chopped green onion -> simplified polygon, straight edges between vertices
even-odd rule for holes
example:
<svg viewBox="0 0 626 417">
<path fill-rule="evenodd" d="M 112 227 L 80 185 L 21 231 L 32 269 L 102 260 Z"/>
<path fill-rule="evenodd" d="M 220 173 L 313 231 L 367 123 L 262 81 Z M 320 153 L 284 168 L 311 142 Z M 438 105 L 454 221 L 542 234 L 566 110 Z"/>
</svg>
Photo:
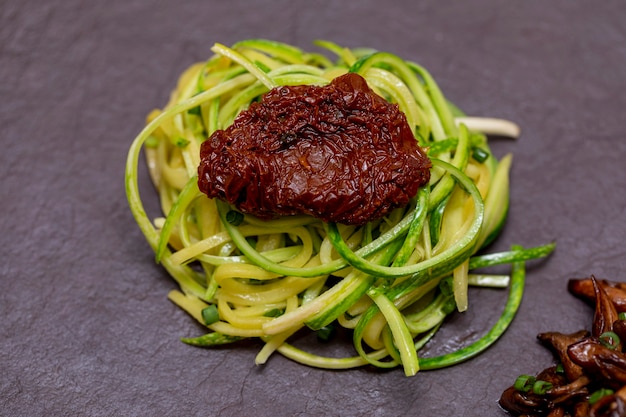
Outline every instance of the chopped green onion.
<svg viewBox="0 0 626 417">
<path fill-rule="evenodd" d="M 206 325 L 210 325 L 215 323 L 220 320 L 219 319 L 219 315 L 217 307 L 217 305 L 213 304 L 201 310 L 201 313 L 203 320 Z"/>
<path fill-rule="evenodd" d="M 615 392 L 612 389 L 602 388 L 590 394 L 588 402 L 591 406 L 606 396 L 611 395 Z"/>
<path fill-rule="evenodd" d="M 490 155 L 489 152 L 479 147 L 473 147 L 472 150 L 472 155 L 473 159 L 480 163 L 482 163 L 486 161 Z"/>
<path fill-rule="evenodd" d="M 565 369 L 562 363 L 559 363 L 556 367 L 555 372 L 558 374 L 563 374 L 565 373 Z"/>
<path fill-rule="evenodd" d="M 175 145 L 180 148 L 186 148 L 189 143 L 189 141 L 187 139 L 180 137 L 175 141 Z"/>
<path fill-rule="evenodd" d="M 529 392 L 533 387 L 536 381 L 536 379 L 534 376 L 522 374 L 522 375 L 518 376 L 514 384 L 514 388 L 518 391 L 523 392 Z"/>
<path fill-rule="evenodd" d="M 317 334 L 318 339 L 325 342 L 330 340 L 330 339 L 334 333 L 335 329 L 333 325 L 328 325 L 323 327 L 316 331 L 316 336 Z"/>
<path fill-rule="evenodd" d="M 553 384 L 547 381 L 542 380 L 538 380 L 533 384 L 532 389 L 533 393 L 540 395 L 545 395 L 553 386 Z"/>
<path fill-rule="evenodd" d="M 620 339 L 618 335 L 616 333 L 612 332 L 609 331 L 604 333 L 599 336 L 599 340 L 601 344 L 609 349 L 614 350 L 615 350 L 620 343 Z"/>
<path fill-rule="evenodd" d="M 244 216 L 242 213 L 234 210 L 231 210 L 227 212 L 226 217 L 226 221 L 230 224 L 234 226 L 238 226 L 243 222 Z"/>
<path fill-rule="evenodd" d="M 620 312 L 618 315 L 618 319 L 621 320 L 626 320 L 626 312 Z"/>
</svg>

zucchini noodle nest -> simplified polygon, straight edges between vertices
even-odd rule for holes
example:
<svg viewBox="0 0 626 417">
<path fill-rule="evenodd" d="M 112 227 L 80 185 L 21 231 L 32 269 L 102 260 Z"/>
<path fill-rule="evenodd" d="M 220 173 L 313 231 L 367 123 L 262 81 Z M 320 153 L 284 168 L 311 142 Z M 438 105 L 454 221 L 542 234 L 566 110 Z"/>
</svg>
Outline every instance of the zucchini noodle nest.
<svg viewBox="0 0 626 417">
<path fill-rule="evenodd" d="M 488 146 L 486 133 L 517 136 L 517 125 L 503 120 L 467 117 L 447 100 L 425 68 L 389 53 L 363 49 L 348 49 L 323 40 L 315 44 L 334 57 L 334 62 L 321 53 L 309 53 L 288 44 L 256 39 L 239 42 L 230 47 L 215 43 L 209 60 L 192 66 L 183 73 L 164 110 L 154 110 L 130 148 L 125 173 L 126 192 L 131 211 L 160 263 L 178 283 L 180 290 L 171 291 L 168 298 L 209 329 L 208 334 L 181 340 L 195 346 L 215 346 L 247 338 L 258 338 L 264 343 L 255 360 L 258 365 L 266 362 L 273 351 L 312 367 L 342 369 L 368 365 L 385 368 L 402 366 L 406 375 L 414 375 L 418 370 L 440 368 L 465 360 L 484 350 L 504 332 L 519 306 L 525 278 L 524 261 L 548 255 L 554 248 L 553 243 L 532 248 L 512 247 L 509 252 L 475 255 L 498 235 L 508 213 L 510 154 L 498 161 Z M 198 190 L 197 177 L 200 144 L 216 130 L 228 127 L 237 115 L 273 87 L 284 85 L 324 85 L 348 71 L 360 74 L 377 94 L 398 105 L 433 164 L 430 183 L 420 189 L 408 206 L 395 210 L 385 217 L 358 227 L 324 222 L 305 215 L 284 217 L 266 222 L 239 212 L 222 201 L 208 198 Z M 436 357 L 418 358 L 418 351 L 430 340 L 449 313 L 468 309 L 468 285 L 510 286 L 509 298 L 501 317 L 487 334 L 462 349 Z M 324 357 L 296 347 L 287 340 L 303 328 L 323 335 L 335 325 L 351 330 L 356 354 L 348 357 Z M 164 217 L 150 219 L 144 210 L 138 187 L 138 166 L 142 149 L 147 159 L 150 176 L 158 192 Z M 473 271 L 505 262 L 511 265 L 511 275 L 478 274 Z"/>
</svg>

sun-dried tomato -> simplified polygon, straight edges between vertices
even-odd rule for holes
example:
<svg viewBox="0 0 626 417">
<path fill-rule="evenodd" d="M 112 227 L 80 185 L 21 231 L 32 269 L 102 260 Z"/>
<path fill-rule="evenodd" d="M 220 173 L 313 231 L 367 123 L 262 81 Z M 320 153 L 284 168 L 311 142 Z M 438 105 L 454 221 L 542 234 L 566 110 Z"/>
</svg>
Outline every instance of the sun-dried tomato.
<svg viewBox="0 0 626 417">
<path fill-rule="evenodd" d="M 200 190 L 212 198 L 219 198 L 232 204 L 242 211 L 266 219 L 285 215 L 308 214 L 326 221 L 360 225 L 388 214 L 392 209 L 406 205 L 420 187 L 429 181 L 431 163 L 417 144 L 404 115 L 397 107 L 373 92 L 361 76 L 351 73 L 336 78 L 327 86 L 282 86 L 273 89 L 238 115 L 230 127 L 216 132 L 202 144 L 198 182 Z"/>
</svg>

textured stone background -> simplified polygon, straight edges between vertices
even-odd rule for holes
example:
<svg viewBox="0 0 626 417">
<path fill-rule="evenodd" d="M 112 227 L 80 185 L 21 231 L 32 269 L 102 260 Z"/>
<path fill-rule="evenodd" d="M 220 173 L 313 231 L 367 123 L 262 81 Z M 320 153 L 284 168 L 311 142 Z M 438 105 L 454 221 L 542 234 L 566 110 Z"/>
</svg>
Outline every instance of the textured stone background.
<svg viewBox="0 0 626 417">
<path fill-rule="evenodd" d="M 502 416 L 496 399 L 518 374 L 539 372 L 553 360 L 535 340 L 537 332 L 551 330 L 573 331 L 590 325 L 592 310 L 566 292 L 566 279 L 590 274 L 624 281 L 626 220 L 624 110 L 626 106 L 626 9 L 621 1 L 518 1 L 472 0 L 460 2 L 420 1 L 145 1 L 11 0 L 0 2 L 0 315 L 0 414 L 10 416 L 63 415 L 202 416 L 376 416 L 425 415 Z M 313 39 L 328 39 L 347 46 L 367 46 L 400 54 L 427 67 L 451 99 L 470 114 L 508 118 L 520 123 L 523 132 L 519 141 L 493 140 L 495 154 L 514 153 L 511 210 L 508 224 L 493 250 L 504 250 L 512 244 L 531 246 L 557 240 L 558 250 L 547 262 L 529 267 L 527 290 L 519 315 L 502 340 L 480 357 L 456 367 L 406 378 L 400 370 L 381 372 L 364 369 L 338 373 L 306 368 L 276 355 L 262 368 L 253 363 L 258 344 L 246 344 L 236 349 L 201 350 L 179 343 L 178 337 L 199 334 L 200 328 L 165 298 L 174 284 L 158 265 L 128 211 L 122 182 L 126 151 L 150 110 L 163 105 L 179 73 L 194 61 L 206 59 L 214 42 L 229 44 L 250 37 L 266 37 L 310 48 Z M 469 312 L 451 319 L 435 340 L 440 346 L 454 346 L 479 336 L 494 321 L 504 303 L 505 291 L 472 291 Z"/>
</svg>

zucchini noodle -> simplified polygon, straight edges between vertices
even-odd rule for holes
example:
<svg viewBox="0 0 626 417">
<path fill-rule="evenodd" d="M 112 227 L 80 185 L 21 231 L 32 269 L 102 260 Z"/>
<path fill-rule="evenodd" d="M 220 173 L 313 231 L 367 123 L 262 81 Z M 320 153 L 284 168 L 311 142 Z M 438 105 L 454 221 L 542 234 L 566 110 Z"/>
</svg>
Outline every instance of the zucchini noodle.
<svg viewBox="0 0 626 417">
<path fill-rule="evenodd" d="M 509 278 L 473 270 L 507 262 L 518 266 L 526 260 L 546 256 L 554 249 L 554 244 L 490 255 L 476 255 L 493 240 L 502 228 L 508 213 L 510 154 L 498 161 L 491 152 L 485 133 L 475 129 L 481 126 L 490 134 L 516 134 L 520 131 L 512 122 L 482 118 L 469 118 L 447 101 L 427 69 L 387 52 L 344 48 L 327 41 L 316 42 L 319 48 L 338 57 L 333 61 L 321 53 L 309 53 L 290 45 L 255 38 L 227 46 L 215 44 L 212 58 L 189 67 L 181 76 L 164 109 L 150 112 L 146 125 L 130 146 L 125 173 L 126 193 L 132 213 L 160 263 L 178 283 L 180 290 L 171 291 L 169 298 L 209 330 L 206 335 L 181 339 L 194 346 L 214 346 L 257 337 L 264 344 L 255 361 L 264 364 L 275 351 L 309 366 L 336 369 L 372 365 L 385 368 L 402 366 L 406 375 L 418 373 L 421 361 L 429 368 L 447 366 L 472 356 L 464 353 L 446 360 L 422 359 L 418 354 L 451 312 L 468 309 L 468 286 L 479 281 L 502 287 Z M 227 128 L 238 114 L 274 86 L 311 84 L 323 85 L 346 72 L 360 73 L 376 93 L 397 105 L 406 116 L 413 133 L 433 163 L 430 183 L 422 188 L 406 207 L 398 208 L 385 217 L 358 227 L 320 221 L 305 215 L 284 217 L 266 222 L 238 212 L 223 201 L 209 199 L 197 189 L 197 173 L 200 144 L 216 130 Z M 352 331 L 356 356 L 335 359 L 300 350 L 287 341 L 302 328 L 318 331 L 339 325 Z M 138 165 L 143 150 L 151 179 L 157 191 L 163 216 L 151 219 L 145 210 L 138 190 Z M 481 351 L 502 333 L 516 312 L 509 310 L 485 343 L 477 343 Z"/>
</svg>

